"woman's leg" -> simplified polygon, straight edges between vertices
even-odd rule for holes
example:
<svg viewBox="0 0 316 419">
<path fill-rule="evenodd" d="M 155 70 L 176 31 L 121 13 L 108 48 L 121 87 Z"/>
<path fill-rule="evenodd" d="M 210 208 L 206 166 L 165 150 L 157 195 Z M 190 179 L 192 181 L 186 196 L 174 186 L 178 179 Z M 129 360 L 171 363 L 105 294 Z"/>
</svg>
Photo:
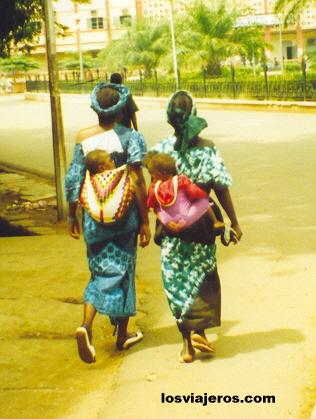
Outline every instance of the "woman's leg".
<svg viewBox="0 0 316 419">
<path fill-rule="evenodd" d="M 92 342 L 92 327 L 94 319 L 96 314 L 96 310 L 94 306 L 92 304 L 88 303 L 84 305 L 84 315 L 83 322 L 82 326 L 83 326 L 87 329 L 89 337 L 90 342 Z"/>
<path fill-rule="evenodd" d="M 94 348 L 92 344 L 92 326 L 96 311 L 95 307 L 89 303 L 84 305 L 84 315 L 83 322 L 82 326 L 78 327 L 76 331 L 76 335 L 78 351 L 80 358 L 85 362 L 90 363 L 95 362 L 95 352 Z"/>
<path fill-rule="evenodd" d="M 116 345 L 119 350 L 126 349 L 128 349 L 135 344 L 142 340 L 143 336 L 141 332 L 140 331 L 132 333 L 128 333 L 127 330 L 128 323 L 129 321 L 129 317 L 125 317 L 118 320 L 118 333 L 117 338 Z"/>
<path fill-rule="evenodd" d="M 118 320 L 118 324 L 117 339 L 116 344 L 118 348 L 122 348 L 122 346 L 126 340 L 128 335 L 127 332 L 127 328 L 129 320 L 129 317 L 125 317 Z"/>
<path fill-rule="evenodd" d="M 181 354 L 181 361 L 188 363 L 192 362 L 194 359 L 195 352 L 191 341 L 191 332 L 189 331 L 182 331 L 181 334 L 182 334 L 183 342 L 183 346 L 180 356 Z"/>
</svg>

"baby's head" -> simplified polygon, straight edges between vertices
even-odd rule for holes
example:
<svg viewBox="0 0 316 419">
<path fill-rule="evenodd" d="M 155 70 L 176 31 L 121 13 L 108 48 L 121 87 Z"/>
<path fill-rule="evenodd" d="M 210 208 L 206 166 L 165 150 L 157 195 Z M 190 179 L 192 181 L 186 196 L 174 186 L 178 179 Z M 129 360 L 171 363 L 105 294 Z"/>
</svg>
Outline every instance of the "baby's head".
<svg viewBox="0 0 316 419">
<path fill-rule="evenodd" d="M 164 181 L 169 179 L 177 174 L 176 165 L 174 159 L 169 155 L 165 153 L 149 153 L 145 158 L 145 165 L 152 177 L 152 180 L 155 182 L 159 180 Z"/>
<path fill-rule="evenodd" d="M 102 150 L 96 150 L 89 152 L 85 157 L 85 165 L 87 170 L 89 170 L 90 174 L 94 175 L 95 174 L 100 173 L 106 170 L 110 170 L 115 168 L 115 165 L 109 154 L 106 151 Z"/>
</svg>

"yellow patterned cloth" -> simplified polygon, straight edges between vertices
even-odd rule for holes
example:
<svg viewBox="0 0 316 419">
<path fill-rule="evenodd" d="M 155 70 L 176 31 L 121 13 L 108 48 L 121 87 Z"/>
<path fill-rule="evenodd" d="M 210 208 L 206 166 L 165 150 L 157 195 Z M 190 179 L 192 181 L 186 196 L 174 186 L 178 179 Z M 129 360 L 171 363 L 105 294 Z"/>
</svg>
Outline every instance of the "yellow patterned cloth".
<svg viewBox="0 0 316 419">
<path fill-rule="evenodd" d="M 85 179 L 81 191 L 79 199 L 80 204 L 95 221 L 106 224 L 112 224 L 122 219 L 127 212 L 134 197 L 132 184 L 127 165 L 125 165 L 118 168 L 91 175 L 87 169 Z"/>
</svg>

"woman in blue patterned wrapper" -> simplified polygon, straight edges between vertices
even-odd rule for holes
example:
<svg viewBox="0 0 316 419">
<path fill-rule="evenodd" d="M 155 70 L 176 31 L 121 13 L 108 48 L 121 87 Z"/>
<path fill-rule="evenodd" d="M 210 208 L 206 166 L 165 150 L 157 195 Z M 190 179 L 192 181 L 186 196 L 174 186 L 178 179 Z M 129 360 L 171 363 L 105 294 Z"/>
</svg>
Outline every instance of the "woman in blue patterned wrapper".
<svg viewBox="0 0 316 419">
<path fill-rule="evenodd" d="M 87 247 L 87 254 L 91 278 L 84 292 L 84 312 L 83 323 L 76 331 L 76 335 L 79 355 L 83 361 L 90 363 L 95 362 L 95 352 L 92 343 L 92 325 L 96 312 L 108 315 L 113 325 L 118 326 L 116 345 L 118 349 L 126 349 L 142 339 L 142 332 L 128 333 L 127 328 L 129 317 L 136 315 L 135 298 L 135 267 L 137 234 L 140 238 L 140 247 L 148 245 L 150 238 L 150 234 L 146 204 L 146 190 L 141 165 L 142 160 L 146 151 L 146 146 L 143 136 L 134 130 L 125 127 L 116 123 L 120 116 L 120 110 L 124 107 L 129 93 L 128 89 L 123 86 L 110 83 L 100 83 L 94 89 L 91 95 L 91 107 L 97 113 L 99 121 L 98 125 L 82 130 L 78 134 L 73 159 L 67 173 L 65 183 L 66 197 L 69 204 L 69 230 L 72 237 L 78 240 L 80 231 L 79 222 L 76 214 L 81 188 L 85 178 L 86 171 L 84 158 L 92 150 L 104 150 L 109 153 L 117 168 L 127 164 L 134 181 L 142 192 L 143 196 L 142 204 L 132 204 L 128 212 L 121 221 L 110 225 L 95 221 L 87 212 L 83 210 L 83 232 Z"/>
<path fill-rule="evenodd" d="M 220 283 L 216 265 L 215 231 L 211 234 L 212 224 L 207 214 L 189 229 L 179 233 L 164 229 L 159 225 L 160 237 L 155 237 L 161 241 L 161 255 L 163 284 L 171 310 L 183 339 L 183 348 L 179 355 L 181 362 L 193 362 L 196 348 L 204 352 L 213 352 L 214 350 L 206 338 L 205 329 L 220 325 L 221 298 Z M 204 119 L 197 116 L 192 97 L 186 91 L 178 91 L 170 98 L 167 109 L 168 121 L 175 130 L 174 135 L 162 141 L 152 148 L 146 158 L 148 163 L 151 154 L 157 152 L 170 154 L 175 161 L 178 175 L 185 175 L 209 194 L 213 190 L 231 222 L 230 237 L 232 242 L 237 243 L 241 238 L 242 234 L 233 205 L 229 190 L 231 183 L 231 178 L 216 148 L 212 142 L 201 138 L 199 134 L 208 125 Z"/>
</svg>

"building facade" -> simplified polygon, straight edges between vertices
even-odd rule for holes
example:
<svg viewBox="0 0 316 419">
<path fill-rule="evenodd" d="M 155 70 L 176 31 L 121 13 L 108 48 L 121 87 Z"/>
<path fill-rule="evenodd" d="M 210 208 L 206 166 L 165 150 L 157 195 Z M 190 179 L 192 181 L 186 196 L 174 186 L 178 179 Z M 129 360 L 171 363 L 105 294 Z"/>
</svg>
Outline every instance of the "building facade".
<svg viewBox="0 0 316 419">
<path fill-rule="evenodd" d="M 133 19 L 139 17 L 141 2 L 137 0 L 93 0 L 88 4 L 77 4 L 69 0 L 59 0 L 54 3 L 55 18 L 58 23 L 67 27 L 66 36 L 57 36 L 56 42 L 58 52 L 61 53 L 75 52 L 79 48 L 83 51 L 97 52 L 101 49 L 105 48 L 109 41 L 118 39 L 123 35 Z M 42 31 L 38 42 L 33 53 L 40 55 L 45 54 L 45 41 L 44 32 Z"/>
<path fill-rule="evenodd" d="M 55 12 L 57 21 L 68 28 L 67 37 L 57 37 L 57 49 L 59 54 L 79 51 L 96 53 L 101 49 L 105 48 L 109 41 L 119 39 L 126 31 L 132 20 L 146 18 L 159 19 L 167 17 L 170 12 L 170 0 L 93 0 L 88 4 L 76 4 L 70 0 L 59 0 L 54 3 Z M 316 4 L 307 4 L 298 22 L 286 28 L 279 24 L 268 24 L 262 28 L 265 40 L 272 46 L 268 51 L 269 59 L 290 60 L 299 58 L 308 51 L 316 49 Z M 256 21 L 261 16 L 269 17 L 274 14 L 275 0 L 227 0 L 227 6 L 238 10 L 241 15 L 247 15 Z M 45 51 L 45 39 L 42 32 L 33 54 L 44 59 Z M 172 0 L 173 8 L 175 14 L 183 12 L 185 5 L 191 0 Z"/>
</svg>

